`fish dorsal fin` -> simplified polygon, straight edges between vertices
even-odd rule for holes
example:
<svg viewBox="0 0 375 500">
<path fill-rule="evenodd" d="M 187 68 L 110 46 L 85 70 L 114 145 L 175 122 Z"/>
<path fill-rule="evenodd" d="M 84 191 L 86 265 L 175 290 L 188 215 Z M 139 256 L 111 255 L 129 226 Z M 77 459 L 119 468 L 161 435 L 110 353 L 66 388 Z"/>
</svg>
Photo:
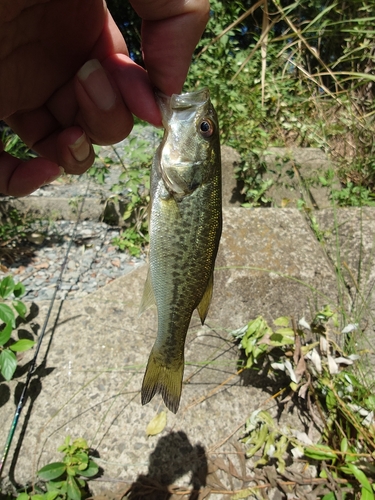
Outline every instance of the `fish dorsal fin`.
<svg viewBox="0 0 375 500">
<path fill-rule="evenodd" d="M 208 312 L 212 296 L 213 288 L 213 273 L 212 273 L 208 282 L 208 284 L 203 296 L 197 308 L 201 321 L 202 325 L 203 325 Z"/>
<path fill-rule="evenodd" d="M 150 307 L 155 304 L 155 298 L 152 286 L 151 279 L 150 268 L 149 268 L 146 281 L 145 284 L 142 298 L 139 310 L 139 315 L 141 315 L 144 311 Z"/>
</svg>

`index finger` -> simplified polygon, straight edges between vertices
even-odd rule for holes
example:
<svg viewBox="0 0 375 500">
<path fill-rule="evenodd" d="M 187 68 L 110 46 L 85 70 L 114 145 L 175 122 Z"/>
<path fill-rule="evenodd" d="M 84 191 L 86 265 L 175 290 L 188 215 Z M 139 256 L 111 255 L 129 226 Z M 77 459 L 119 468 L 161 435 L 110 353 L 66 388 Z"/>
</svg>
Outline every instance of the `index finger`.
<svg viewBox="0 0 375 500">
<path fill-rule="evenodd" d="M 165 94 L 170 95 L 174 93 L 180 93 L 187 75 L 193 52 L 206 26 L 209 15 L 209 0 L 191 0 L 187 2 L 183 0 L 131 0 L 134 9 L 143 20 L 142 29 L 142 46 L 145 65 L 152 83 Z"/>
</svg>

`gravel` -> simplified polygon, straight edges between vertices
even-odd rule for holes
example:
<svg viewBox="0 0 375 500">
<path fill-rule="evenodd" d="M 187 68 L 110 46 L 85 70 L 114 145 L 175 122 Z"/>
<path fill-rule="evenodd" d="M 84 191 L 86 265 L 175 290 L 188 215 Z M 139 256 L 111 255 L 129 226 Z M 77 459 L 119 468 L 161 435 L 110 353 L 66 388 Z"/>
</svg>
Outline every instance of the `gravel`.
<svg viewBox="0 0 375 500">
<path fill-rule="evenodd" d="M 72 242 L 57 295 L 58 299 L 79 298 L 93 292 L 99 288 L 128 273 L 144 262 L 145 257 L 135 258 L 126 253 L 119 252 L 112 243 L 113 238 L 119 235 L 121 228 L 115 228 L 101 222 L 89 221 L 83 221 L 76 226 L 75 221 L 57 221 L 51 224 L 43 223 L 30 237 L 31 241 L 43 239 L 43 243 L 37 244 L 30 241 L 25 252 L 15 253 L 13 262 L 7 265 L 7 271 L 2 275 L 12 274 L 16 282 L 20 281 L 25 285 L 27 293 L 22 299 L 34 301 L 51 299 L 57 286 L 64 261 L 72 238 Z"/>
</svg>

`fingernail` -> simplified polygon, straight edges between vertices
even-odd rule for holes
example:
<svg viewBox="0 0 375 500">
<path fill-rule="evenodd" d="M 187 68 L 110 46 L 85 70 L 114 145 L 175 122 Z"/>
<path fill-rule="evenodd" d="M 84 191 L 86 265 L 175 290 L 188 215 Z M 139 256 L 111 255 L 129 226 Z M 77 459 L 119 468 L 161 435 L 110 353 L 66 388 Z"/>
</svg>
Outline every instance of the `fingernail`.
<svg viewBox="0 0 375 500">
<path fill-rule="evenodd" d="M 72 144 L 68 146 L 71 152 L 75 159 L 79 162 L 81 162 L 87 159 L 89 155 L 91 150 L 90 145 L 87 140 L 86 137 L 85 133 L 81 133 L 83 134 Z"/>
<path fill-rule="evenodd" d="M 78 77 L 86 91 L 98 108 L 104 111 L 107 111 L 113 107 L 116 99 L 116 95 L 108 79 L 105 71 L 98 60 L 94 59 L 84 64 L 77 74 Z"/>
<path fill-rule="evenodd" d="M 61 166 L 59 166 L 59 174 L 51 177 L 44 182 L 43 186 L 46 185 L 50 184 L 64 174 L 65 174 L 65 171 L 63 167 Z"/>
</svg>

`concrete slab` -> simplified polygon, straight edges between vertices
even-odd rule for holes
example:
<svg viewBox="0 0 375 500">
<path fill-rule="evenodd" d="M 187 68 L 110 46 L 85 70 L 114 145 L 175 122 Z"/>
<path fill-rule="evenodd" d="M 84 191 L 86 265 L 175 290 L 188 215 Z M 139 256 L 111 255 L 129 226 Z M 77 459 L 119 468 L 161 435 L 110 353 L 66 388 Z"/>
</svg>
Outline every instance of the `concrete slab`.
<svg viewBox="0 0 375 500">
<path fill-rule="evenodd" d="M 75 220 L 77 216 L 79 201 L 85 193 L 89 178 L 87 174 L 83 175 L 71 182 L 62 183 L 63 181 L 56 181 L 51 185 L 44 187 L 44 191 L 48 191 L 47 195 L 38 191 L 28 196 L 21 198 L 3 197 L 2 203 L 23 213 L 33 214 L 38 217 L 55 220 Z M 104 185 L 96 185 L 91 178 L 89 196 L 85 197 L 81 219 L 102 220 L 118 225 L 123 225 L 122 217 L 125 211 L 126 206 L 123 199 L 119 195 L 119 201 L 113 201 L 113 193 L 109 190 L 117 181 L 123 169 L 117 165 L 112 165 L 108 176 Z M 221 149 L 223 180 L 223 203 L 224 207 L 239 206 L 245 201 L 241 191 L 241 183 L 236 179 L 235 170 L 240 161 L 240 156 L 233 148 L 223 145 Z"/>
<path fill-rule="evenodd" d="M 369 360 L 365 365 L 371 378 L 375 378 L 374 368 L 375 364 L 375 296 L 374 292 L 375 284 L 375 208 L 371 207 L 355 208 L 328 209 L 315 213 L 323 248 L 337 271 L 340 283 L 340 304 L 344 301 L 347 303 L 345 314 L 346 323 L 358 324 L 359 328 L 356 337 L 357 342 L 368 352 Z M 358 332 L 362 331 L 363 335 Z"/>
<path fill-rule="evenodd" d="M 158 395 L 145 408 L 140 405 L 140 389 L 144 370 L 156 333 L 156 310 L 148 310 L 139 318 L 138 310 L 146 274 L 146 265 L 115 281 L 83 300 L 72 300 L 55 305 L 39 360 L 40 365 L 31 384 L 29 398 L 20 420 L 6 468 L 4 487 L 8 484 L 24 484 L 35 479 L 38 468 L 60 457 L 55 450 L 67 435 L 86 438 L 99 454 L 98 463 L 104 468 L 104 477 L 90 485 L 94 492 L 112 491 L 120 485 L 134 482 L 140 474 L 148 475 L 167 484 L 176 483 L 188 486 L 196 467 L 213 454 L 232 453 L 248 416 L 258 407 L 268 408 L 274 416 L 279 412 L 278 404 L 270 398 L 277 390 L 270 379 L 262 374 L 249 381 L 237 376 L 238 349 L 233 343 L 229 332 L 242 326 L 260 314 L 270 321 L 284 314 L 309 318 L 320 305 L 337 302 L 336 282 L 332 267 L 300 212 L 294 209 L 252 209 L 232 208 L 224 210 L 224 230 L 215 273 L 214 298 L 205 326 L 201 327 L 197 315 L 193 316 L 186 346 L 186 365 L 182 398 L 179 412 L 175 415 L 169 412 L 167 426 L 161 435 L 149 438 L 145 434 L 146 425 L 163 405 Z M 21 370 L 18 377 L 8 384 L 2 384 L 0 443 L 4 443 L 15 408 L 15 403 L 25 377 Z M 308 425 L 303 414 L 292 410 L 281 415 L 281 421 L 292 426 L 306 429 Z M 34 323 L 42 324 L 48 305 L 43 303 Z M 222 479 L 228 489 L 234 486 Z"/>
<path fill-rule="evenodd" d="M 76 220 L 78 211 L 77 205 L 72 198 L 65 198 L 28 196 L 23 198 L 9 198 L 6 202 L 10 208 L 14 208 L 23 213 L 28 213 L 47 220 Z M 80 219 L 101 220 L 105 209 L 105 200 L 98 197 L 92 197 L 85 200 Z"/>
<path fill-rule="evenodd" d="M 338 180 L 335 176 L 332 181 L 332 185 L 323 186 L 318 177 L 329 173 L 333 175 L 334 167 L 322 150 L 318 148 L 310 148 L 292 147 L 288 148 L 280 147 L 271 147 L 264 153 L 263 160 L 267 164 L 267 169 L 264 175 L 264 180 L 272 180 L 272 184 L 270 188 L 267 192 L 267 196 L 271 198 L 273 206 L 286 207 L 284 206 L 296 207 L 299 200 L 303 200 L 308 208 L 315 209 L 323 209 L 331 206 L 330 195 L 332 188 L 339 190 L 341 187 Z"/>
</svg>

